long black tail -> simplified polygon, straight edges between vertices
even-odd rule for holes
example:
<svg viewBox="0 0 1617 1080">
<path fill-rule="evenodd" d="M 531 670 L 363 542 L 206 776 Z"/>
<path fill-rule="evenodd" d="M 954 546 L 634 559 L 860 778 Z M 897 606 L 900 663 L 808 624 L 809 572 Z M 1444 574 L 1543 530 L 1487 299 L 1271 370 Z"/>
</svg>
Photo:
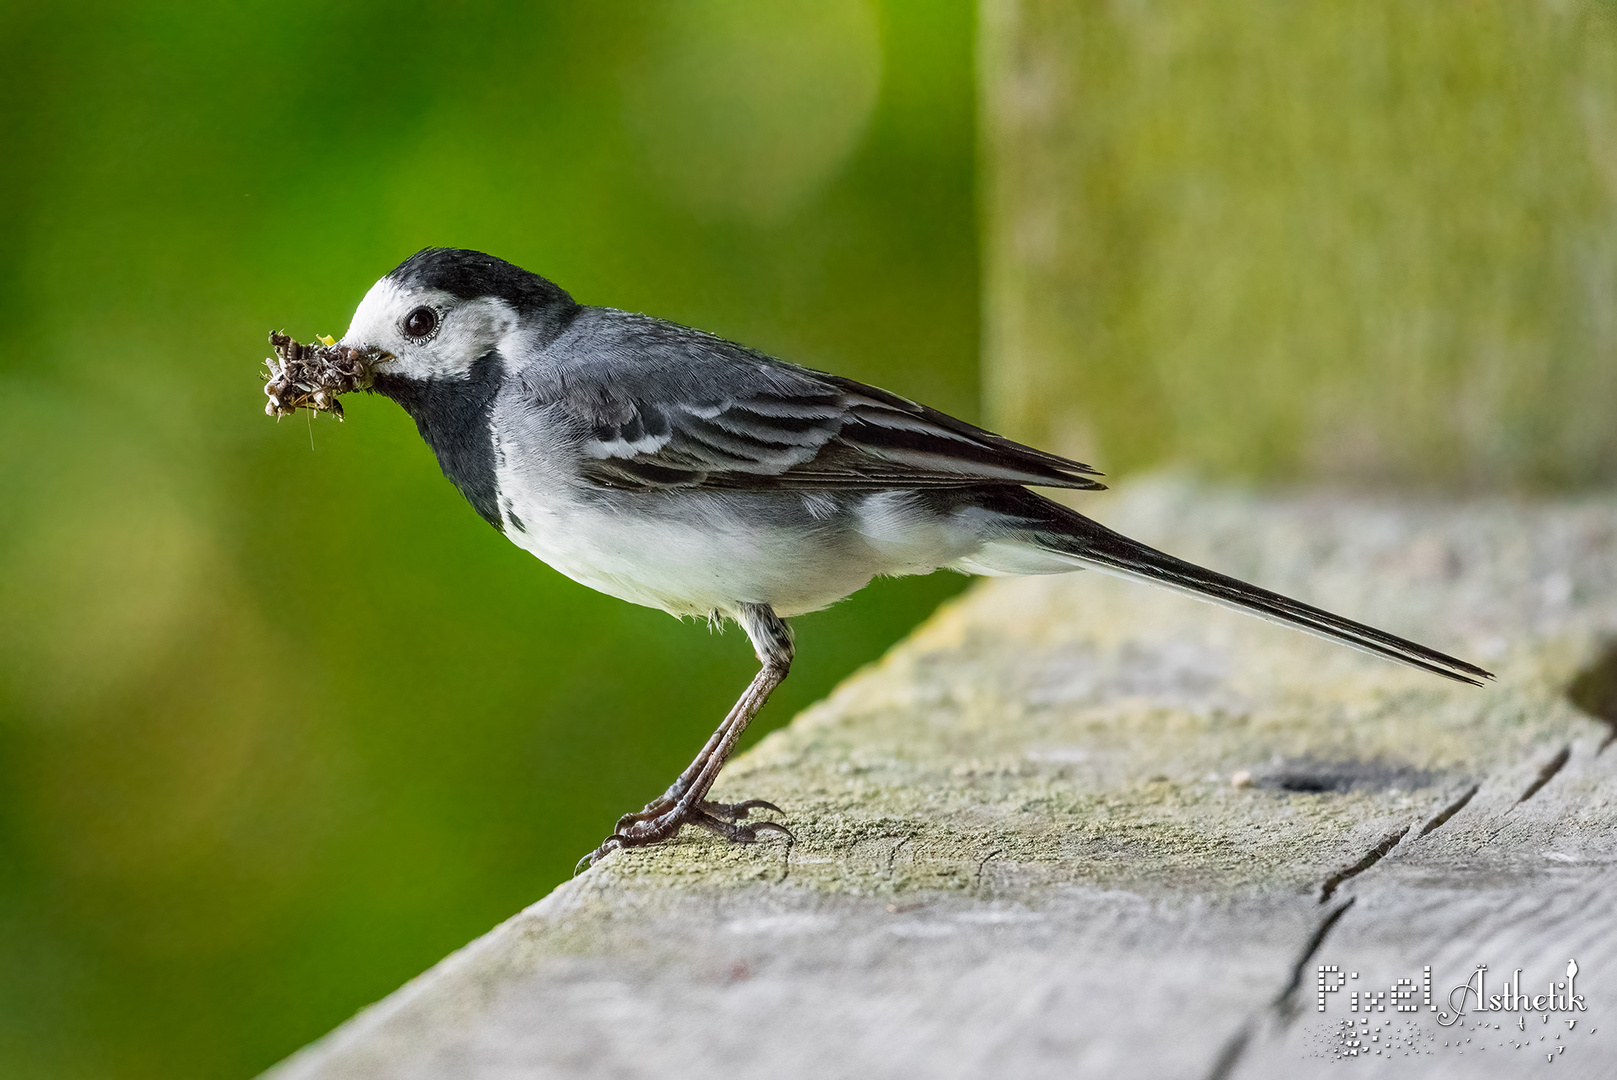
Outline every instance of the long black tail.
<svg viewBox="0 0 1617 1080">
<path fill-rule="evenodd" d="M 1485 669 L 1408 640 L 1198 566 L 1143 545 L 1026 489 L 996 493 L 1009 497 L 1007 511 L 1030 522 L 1032 537 L 1043 547 L 1106 572 L 1163 585 L 1218 604 L 1246 612 L 1465 683 L 1479 685 L 1495 676 Z"/>
</svg>

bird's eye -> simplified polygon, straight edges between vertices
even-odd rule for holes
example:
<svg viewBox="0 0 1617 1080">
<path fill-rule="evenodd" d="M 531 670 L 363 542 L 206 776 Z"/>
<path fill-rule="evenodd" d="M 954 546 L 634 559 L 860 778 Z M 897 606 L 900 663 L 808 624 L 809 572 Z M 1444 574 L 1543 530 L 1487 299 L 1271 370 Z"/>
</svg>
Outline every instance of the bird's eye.
<svg viewBox="0 0 1617 1080">
<path fill-rule="evenodd" d="M 437 327 L 438 319 L 436 312 L 429 307 L 423 306 L 415 309 L 404 320 L 403 328 L 407 335 L 416 338 L 424 338 L 431 334 Z"/>
</svg>

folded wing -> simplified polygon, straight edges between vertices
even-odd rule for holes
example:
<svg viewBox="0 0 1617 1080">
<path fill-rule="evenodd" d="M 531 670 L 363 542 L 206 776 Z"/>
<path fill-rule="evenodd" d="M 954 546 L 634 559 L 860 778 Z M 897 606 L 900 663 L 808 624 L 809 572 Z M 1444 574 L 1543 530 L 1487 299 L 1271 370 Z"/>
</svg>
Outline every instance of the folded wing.
<svg viewBox="0 0 1617 1080">
<path fill-rule="evenodd" d="M 793 368 L 792 378 L 736 395 L 688 394 L 677 400 L 639 398 L 620 392 L 607 398 L 597 394 L 582 420 L 589 426 L 582 448 L 585 478 L 614 488 L 907 488 L 1002 484 L 1101 489 L 1091 467 L 1027 447 L 903 398 L 848 379 Z"/>
</svg>

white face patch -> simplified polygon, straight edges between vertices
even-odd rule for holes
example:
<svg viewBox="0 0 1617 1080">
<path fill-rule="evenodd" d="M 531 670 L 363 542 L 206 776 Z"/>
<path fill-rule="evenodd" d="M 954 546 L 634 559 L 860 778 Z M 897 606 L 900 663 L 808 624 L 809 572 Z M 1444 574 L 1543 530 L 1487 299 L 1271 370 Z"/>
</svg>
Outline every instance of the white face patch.
<svg viewBox="0 0 1617 1080">
<path fill-rule="evenodd" d="M 490 297 L 464 301 L 440 290 L 405 288 L 386 276 L 373 286 L 359 305 L 341 344 L 358 347 L 375 347 L 394 357 L 377 365 L 377 372 L 418 380 L 466 377 L 475 361 L 501 346 L 519 327 L 518 313 L 505 301 Z M 412 313 L 423 306 L 433 313 L 433 330 L 428 334 L 413 338 L 404 328 Z"/>
</svg>

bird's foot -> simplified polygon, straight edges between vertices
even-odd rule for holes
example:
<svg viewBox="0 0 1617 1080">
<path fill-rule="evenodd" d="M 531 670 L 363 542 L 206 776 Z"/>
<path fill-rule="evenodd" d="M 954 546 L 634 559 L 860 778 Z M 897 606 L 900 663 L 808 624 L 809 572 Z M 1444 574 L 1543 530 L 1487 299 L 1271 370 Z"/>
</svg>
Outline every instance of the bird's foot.
<svg viewBox="0 0 1617 1080">
<path fill-rule="evenodd" d="M 639 812 L 624 815 L 613 833 L 599 847 L 578 862 L 575 874 L 617 849 L 646 846 L 672 837 L 684 824 L 696 825 L 735 843 L 753 843 L 761 833 L 776 832 L 792 840 L 791 832 L 778 823 L 766 821 L 747 823 L 742 822 L 753 810 L 764 809 L 782 813 L 779 807 L 765 800 L 750 800 L 729 804 L 706 801 L 695 805 L 668 801 L 666 796 Z"/>
<path fill-rule="evenodd" d="M 706 814 L 724 821 L 733 822 L 744 819 L 754 810 L 767 810 L 784 815 L 785 811 L 771 802 L 760 799 L 753 799 L 730 804 L 707 801 L 701 804 L 700 810 Z M 766 825 L 774 823 L 763 822 L 757 824 Z"/>
<path fill-rule="evenodd" d="M 733 822 L 746 818 L 751 811 L 760 809 L 785 814 L 778 806 L 765 800 L 753 799 L 730 804 L 705 801 L 694 809 L 724 821 Z M 614 829 L 614 834 L 621 833 L 635 825 L 652 821 L 674 810 L 677 806 L 681 793 L 676 793 L 672 791 L 649 803 L 640 811 L 627 813 L 619 819 Z"/>
<path fill-rule="evenodd" d="M 646 804 L 641 810 L 627 813 L 620 818 L 614 828 L 614 833 L 620 833 L 632 825 L 651 820 L 673 809 L 684 795 L 687 789 L 686 779 L 682 777 L 677 780 L 661 795 Z"/>
</svg>

